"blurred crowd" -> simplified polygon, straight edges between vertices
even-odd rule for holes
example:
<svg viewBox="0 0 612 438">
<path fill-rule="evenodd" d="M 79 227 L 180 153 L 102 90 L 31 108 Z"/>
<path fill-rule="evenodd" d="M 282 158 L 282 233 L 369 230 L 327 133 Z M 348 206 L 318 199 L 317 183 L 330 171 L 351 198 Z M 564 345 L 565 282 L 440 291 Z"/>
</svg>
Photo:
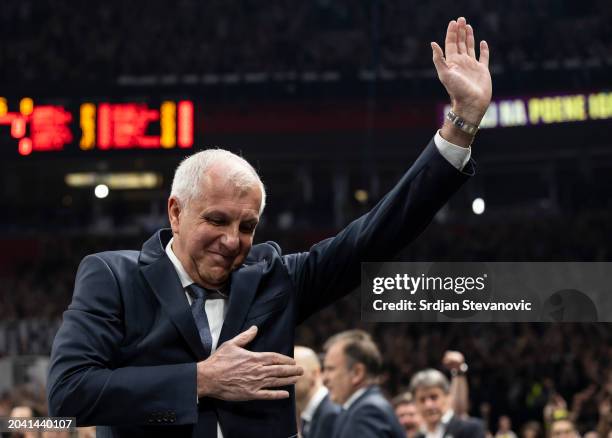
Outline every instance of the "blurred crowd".
<svg viewBox="0 0 612 438">
<path fill-rule="evenodd" d="M 306 2 L 291 0 L 271 0 L 264 6 L 253 0 L 180 0 L 175 2 L 111 0 L 94 4 L 55 0 L 43 1 L 26 0 L 18 2 L 5 2 L 0 13 L 0 33 L 3 43 L 0 49 L 1 78 L 3 83 L 62 82 L 81 82 L 114 83 L 122 76 L 225 74 L 229 73 L 331 71 L 353 75 L 364 69 L 397 72 L 431 70 L 431 51 L 428 42 L 443 39 L 447 20 L 463 15 L 474 25 L 479 39 L 486 39 L 494 50 L 493 71 L 516 70 L 524 77 L 529 71 L 540 70 L 550 72 L 557 69 L 576 72 L 575 80 L 593 80 L 587 70 L 607 68 L 612 57 L 612 8 L 607 0 L 568 1 L 564 0 L 511 0 L 490 8 L 483 0 L 422 2 L 414 0 L 317 0 Z"/>
</svg>

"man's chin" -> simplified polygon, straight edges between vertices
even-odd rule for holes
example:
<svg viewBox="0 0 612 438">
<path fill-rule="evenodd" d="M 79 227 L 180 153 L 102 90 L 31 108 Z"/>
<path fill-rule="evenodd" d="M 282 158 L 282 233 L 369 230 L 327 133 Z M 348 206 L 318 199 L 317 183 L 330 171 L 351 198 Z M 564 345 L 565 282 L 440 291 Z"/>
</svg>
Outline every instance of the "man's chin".
<svg viewBox="0 0 612 438">
<path fill-rule="evenodd" d="M 231 272 L 225 269 L 218 268 L 214 268 L 203 273 L 199 275 L 207 284 L 203 286 L 217 289 L 222 287 L 226 284 L 228 280 Z"/>
<path fill-rule="evenodd" d="M 427 422 L 429 424 L 433 424 L 437 425 L 441 421 L 442 417 L 443 416 L 437 415 L 436 416 L 428 417 Z"/>
</svg>

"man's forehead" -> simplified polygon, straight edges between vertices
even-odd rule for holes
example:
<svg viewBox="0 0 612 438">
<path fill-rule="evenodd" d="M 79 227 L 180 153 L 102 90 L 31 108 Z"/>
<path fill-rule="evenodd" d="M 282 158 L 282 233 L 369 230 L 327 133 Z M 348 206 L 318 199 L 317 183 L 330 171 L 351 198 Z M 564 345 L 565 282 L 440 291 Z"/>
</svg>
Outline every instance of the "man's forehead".
<svg viewBox="0 0 612 438">
<path fill-rule="evenodd" d="M 238 184 L 220 168 L 213 168 L 203 176 L 200 183 L 198 201 L 208 204 L 212 204 L 225 201 L 230 201 L 244 203 L 253 203 L 252 208 L 258 211 L 262 196 L 259 184 L 254 180 L 252 184 L 246 185 L 242 185 Z"/>
<path fill-rule="evenodd" d="M 342 363 L 345 361 L 344 346 L 345 342 L 339 341 L 332 344 L 328 349 L 325 357 L 327 362 L 328 357 L 335 363 Z"/>
<path fill-rule="evenodd" d="M 422 396 L 441 395 L 446 395 L 443 390 L 443 389 L 437 386 L 424 386 L 422 387 L 418 387 L 415 392 L 416 397 Z"/>
</svg>

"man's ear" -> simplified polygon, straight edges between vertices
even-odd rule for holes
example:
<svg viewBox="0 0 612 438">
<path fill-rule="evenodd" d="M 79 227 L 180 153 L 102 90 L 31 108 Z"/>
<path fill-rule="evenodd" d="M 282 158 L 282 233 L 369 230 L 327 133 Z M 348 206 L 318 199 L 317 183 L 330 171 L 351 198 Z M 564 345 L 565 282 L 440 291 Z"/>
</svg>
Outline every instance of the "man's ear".
<svg viewBox="0 0 612 438">
<path fill-rule="evenodd" d="M 173 234 L 177 234 L 179 230 L 180 221 L 180 217 L 182 209 L 180 202 L 175 196 L 171 196 L 168 200 L 168 214 L 170 225 L 172 229 Z"/>
<path fill-rule="evenodd" d="M 351 375 L 351 380 L 354 385 L 358 385 L 366 379 L 366 369 L 364 364 L 362 363 L 355 363 L 352 368 L 351 371 L 352 377 Z"/>
</svg>

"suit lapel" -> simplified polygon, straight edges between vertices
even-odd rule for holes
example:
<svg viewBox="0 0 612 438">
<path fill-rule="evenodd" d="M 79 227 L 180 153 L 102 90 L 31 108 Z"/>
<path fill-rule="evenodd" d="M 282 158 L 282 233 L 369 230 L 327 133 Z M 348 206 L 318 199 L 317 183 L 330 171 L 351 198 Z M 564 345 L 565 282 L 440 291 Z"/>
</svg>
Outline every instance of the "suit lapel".
<svg viewBox="0 0 612 438">
<path fill-rule="evenodd" d="M 453 438 L 454 431 L 455 427 L 455 423 L 456 419 L 455 415 L 453 415 L 445 426 L 443 434 L 443 438 Z"/>
<path fill-rule="evenodd" d="M 373 385 L 374 386 L 367 387 L 365 391 L 355 400 L 353 402 L 347 410 L 343 408 L 338 418 L 334 427 L 334 436 L 340 436 L 342 432 L 348 423 L 349 418 L 354 411 L 358 408 L 365 398 L 371 394 L 376 393 L 378 390 L 377 386 Z"/>
<path fill-rule="evenodd" d="M 260 262 L 255 264 L 240 268 L 232 274 L 228 310 L 225 317 L 218 344 L 218 347 L 224 342 L 236 336 L 240 331 L 256 294 L 257 289 L 262 276 L 263 269 L 265 262 Z"/>
<path fill-rule="evenodd" d="M 141 267 L 141 271 L 149 285 L 160 302 L 164 311 L 168 314 L 170 318 L 198 360 L 203 360 L 207 357 L 201 341 L 187 300 L 175 269 L 168 257 L 164 253 L 162 256 L 150 264 Z"/>
</svg>

